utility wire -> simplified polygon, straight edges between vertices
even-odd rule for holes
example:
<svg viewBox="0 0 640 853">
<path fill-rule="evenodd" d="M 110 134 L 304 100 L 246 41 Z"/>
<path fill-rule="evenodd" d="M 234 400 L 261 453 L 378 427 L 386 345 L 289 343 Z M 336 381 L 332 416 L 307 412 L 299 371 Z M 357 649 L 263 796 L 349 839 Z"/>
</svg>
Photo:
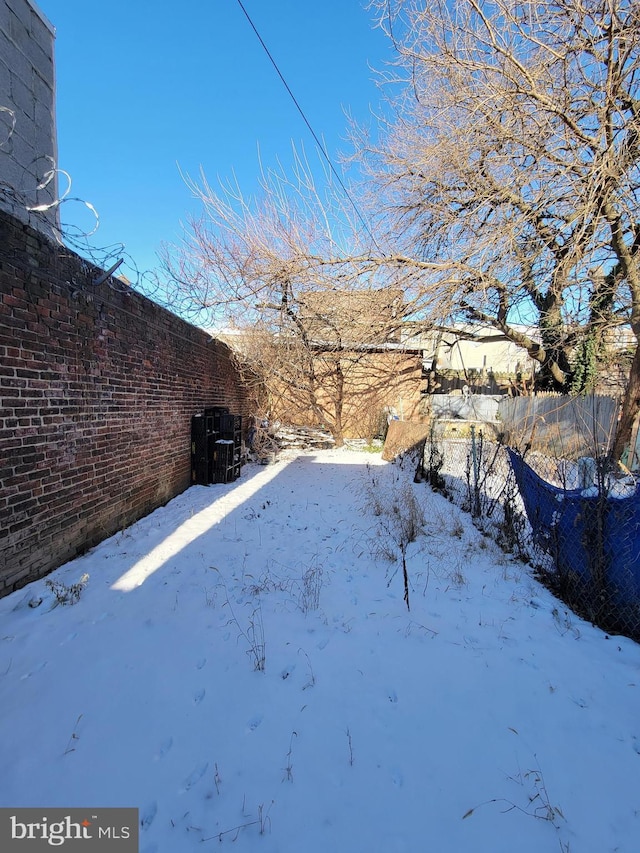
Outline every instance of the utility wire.
<svg viewBox="0 0 640 853">
<path fill-rule="evenodd" d="M 306 115 L 287 82 L 279 67 L 260 34 L 256 26 L 241 1 L 236 0 L 282 82 L 295 106 L 301 116 L 328 165 L 372 241 L 383 257 L 384 253 L 378 244 L 364 216 L 359 209 L 336 169 L 324 146 L 317 135 Z"/>
</svg>

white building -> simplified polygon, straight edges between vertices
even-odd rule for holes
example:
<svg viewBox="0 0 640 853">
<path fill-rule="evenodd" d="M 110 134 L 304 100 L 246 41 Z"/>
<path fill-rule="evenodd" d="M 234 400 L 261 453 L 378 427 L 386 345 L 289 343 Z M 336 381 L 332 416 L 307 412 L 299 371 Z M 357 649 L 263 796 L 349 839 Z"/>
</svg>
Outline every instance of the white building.
<svg viewBox="0 0 640 853">
<path fill-rule="evenodd" d="M 535 363 L 529 357 L 525 349 L 512 342 L 493 328 L 460 323 L 453 323 L 446 328 L 434 329 L 424 333 L 419 332 L 404 339 L 404 344 L 422 347 L 425 366 L 428 370 L 435 361 L 438 371 L 451 371 L 463 374 L 507 374 L 514 375 L 519 372 L 530 375 Z M 534 339 L 538 339 L 537 329 L 522 326 L 516 328 Z"/>
</svg>

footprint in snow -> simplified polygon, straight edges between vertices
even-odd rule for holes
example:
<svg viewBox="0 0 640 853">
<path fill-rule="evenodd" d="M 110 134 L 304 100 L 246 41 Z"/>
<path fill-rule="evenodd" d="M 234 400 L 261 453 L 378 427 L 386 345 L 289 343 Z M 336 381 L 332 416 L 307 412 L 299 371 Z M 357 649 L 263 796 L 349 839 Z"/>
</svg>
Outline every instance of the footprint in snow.
<svg viewBox="0 0 640 853">
<path fill-rule="evenodd" d="M 399 769 L 395 769 L 392 773 L 391 779 L 394 786 L 400 788 L 403 784 L 403 775 Z"/>
<path fill-rule="evenodd" d="M 388 699 L 390 703 L 395 704 L 398 702 L 398 698 L 395 690 L 392 689 L 387 691 Z"/>
<path fill-rule="evenodd" d="M 197 669 L 200 670 L 206 665 L 207 659 L 205 656 L 197 661 L 196 666 Z"/>
<path fill-rule="evenodd" d="M 291 665 L 286 667 L 282 670 L 280 674 L 282 679 L 286 680 L 291 676 L 295 669 L 295 665 Z"/>
<path fill-rule="evenodd" d="M 257 714 L 248 721 L 247 726 L 247 731 L 253 731 L 258 728 L 261 723 L 263 719 L 262 715 Z"/>
<path fill-rule="evenodd" d="M 204 775 L 208 767 L 208 762 L 205 762 L 196 766 L 184 781 L 183 784 L 182 792 L 188 791 L 197 784 Z"/>
<path fill-rule="evenodd" d="M 29 678 L 33 675 L 41 671 L 47 665 L 47 661 L 43 661 L 29 672 L 21 676 L 21 680 L 25 680 Z"/>
<path fill-rule="evenodd" d="M 157 813 L 157 801 L 154 800 L 141 810 L 140 825 L 143 830 L 148 829 L 152 823 Z"/>
<path fill-rule="evenodd" d="M 163 758 L 167 754 L 171 748 L 173 744 L 173 739 L 170 735 L 162 742 L 155 756 L 156 760 Z"/>
<path fill-rule="evenodd" d="M 195 693 L 193 697 L 193 700 L 195 704 L 200 704 L 204 698 L 206 694 L 206 692 L 205 688 L 202 688 Z"/>
</svg>

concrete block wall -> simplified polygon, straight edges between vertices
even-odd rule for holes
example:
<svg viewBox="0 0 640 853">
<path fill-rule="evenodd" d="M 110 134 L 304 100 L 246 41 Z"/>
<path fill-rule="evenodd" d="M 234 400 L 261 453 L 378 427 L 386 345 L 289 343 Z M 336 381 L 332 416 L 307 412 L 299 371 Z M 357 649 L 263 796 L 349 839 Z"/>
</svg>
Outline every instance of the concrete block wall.
<svg viewBox="0 0 640 853">
<path fill-rule="evenodd" d="M 0 207 L 32 225 L 55 239 L 58 233 L 59 219 L 57 206 L 41 211 L 31 209 L 53 204 L 58 196 L 58 181 L 54 170 L 57 165 L 57 145 L 55 107 L 54 28 L 31 0 L 0 0 Z"/>
<path fill-rule="evenodd" d="M 226 405 L 235 413 L 248 415 L 253 408 L 224 345 L 114 279 L 94 285 L 101 271 L 10 215 L 0 211 L 0 597 L 45 574 L 164 503 L 191 485 L 190 418 L 206 406 Z"/>
</svg>

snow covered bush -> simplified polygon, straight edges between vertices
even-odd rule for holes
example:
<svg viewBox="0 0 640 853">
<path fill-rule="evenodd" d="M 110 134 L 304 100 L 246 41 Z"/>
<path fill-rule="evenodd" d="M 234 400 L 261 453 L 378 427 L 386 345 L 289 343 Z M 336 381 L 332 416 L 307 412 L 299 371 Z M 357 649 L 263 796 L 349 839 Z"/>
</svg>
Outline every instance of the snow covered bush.
<svg viewBox="0 0 640 853">
<path fill-rule="evenodd" d="M 80 580 L 76 583 L 68 585 L 60 581 L 47 579 L 44 584 L 51 590 L 55 598 L 55 602 L 54 606 L 61 605 L 71 605 L 76 604 L 79 600 L 83 590 L 89 579 L 89 575 L 85 573 L 81 576 Z"/>
</svg>

